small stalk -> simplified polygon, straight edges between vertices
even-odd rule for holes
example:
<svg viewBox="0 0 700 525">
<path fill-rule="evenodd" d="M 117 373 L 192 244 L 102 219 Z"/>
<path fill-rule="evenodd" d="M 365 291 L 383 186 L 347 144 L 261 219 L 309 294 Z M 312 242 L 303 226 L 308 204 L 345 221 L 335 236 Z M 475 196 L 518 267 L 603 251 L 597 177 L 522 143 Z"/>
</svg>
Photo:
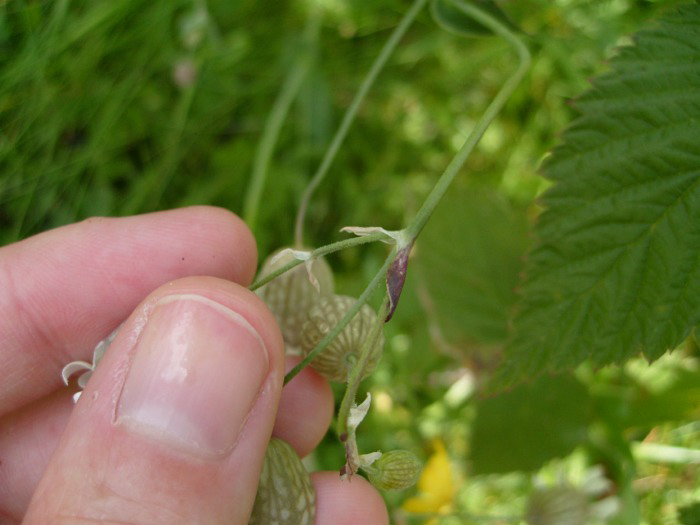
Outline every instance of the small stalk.
<svg viewBox="0 0 700 525">
<path fill-rule="evenodd" d="M 367 337 L 363 343 L 360 355 L 348 378 L 346 390 L 339 409 L 338 416 L 337 432 L 340 440 L 344 447 L 346 456 L 345 466 L 341 470 L 341 478 L 350 479 L 362 465 L 362 462 L 356 438 L 356 429 L 359 422 L 350 423 L 352 409 L 355 405 L 356 394 L 373 350 L 380 339 L 387 314 L 390 309 L 390 300 L 386 295 L 383 304 Z M 368 395 L 368 403 L 370 398 Z"/>
<path fill-rule="evenodd" d="M 325 177 L 331 165 L 353 122 L 357 112 L 368 92 L 405 33 L 428 0 L 414 0 L 412 5 L 390 36 L 362 82 L 358 91 L 345 113 L 340 125 L 333 138 L 318 168 L 305 190 L 296 216 L 294 237 L 296 247 L 303 246 L 303 225 L 308 205 L 313 194 Z"/>
<path fill-rule="evenodd" d="M 508 78 L 481 117 L 463 145 L 438 180 L 423 204 L 406 229 L 412 242 L 419 234 L 425 225 L 452 182 L 485 132 L 513 93 L 530 67 L 531 57 L 527 48 L 520 39 L 503 24 L 495 18 L 476 7 L 461 0 L 450 0 L 453 5 L 467 15 L 478 21 L 506 40 L 514 47 L 519 59 L 519 63 L 514 73 Z"/>
<path fill-rule="evenodd" d="M 346 248 L 383 240 L 385 239 L 384 235 L 380 233 L 348 239 L 323 246 L 311 251 L 309 257 L 311 259 L 318 258 L 334 252 L 342 250 Z M 295 267 L 304 262 L 302 259 L 295 259 L 267 275 L 260 278 L 249 286 L 249 290 L 254 291 Z"/>
<path fill-rule="evenodd" d="M 365 340 L 359 357 L 348 378 L 347 387 L 338 412 L 338 422 L 337 431 L 339 436 L 348 435 L 348 427 L 347 422 L 350 411 L 355 402 L 355 397 L 371 354 L 372 348 L 374 348 L 382 332 L 386 317 L 390 307 L 390 301 L 386 297 L 380 310 L 370 333 Z M 348 440 L 353 436 L 348 436 Z M 388 258 L 393 260 L 393 257 Z"/>
</svg>

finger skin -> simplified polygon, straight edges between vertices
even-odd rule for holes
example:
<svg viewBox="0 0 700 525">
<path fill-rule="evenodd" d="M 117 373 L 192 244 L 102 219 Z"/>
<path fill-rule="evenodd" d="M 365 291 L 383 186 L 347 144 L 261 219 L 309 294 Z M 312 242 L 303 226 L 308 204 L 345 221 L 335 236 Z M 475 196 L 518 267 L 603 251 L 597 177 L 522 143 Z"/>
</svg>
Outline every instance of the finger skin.
<svg viewBox="0 0 700 525">
<path fill-rule="evenodd" d="M 64 430 L 73 407 L 71 393 L 68 388 L 30 404 L 0 420 L 0 523 L 19 523 L 24 515 L 32 495 L 44 472 Z"/>
<path fill-rule="evenodd" d="M 87 522 L 91 520 L 150 524 L 167 523 L 246 524 L 253 504 L 259 474 L 267 442 L 271 434 L 283 379 L 283 342 L 273 316 L 258 297 L 238 285 L 214 278 L 194 277 L 179 280 L 162 287 L 149 297 L 128 320 L 110 347 L 73 411 L 67 427 L 31 502 L 24 523 L 33 524 Z M 159 299 L 174 294 L 199 294 L 225 305 L 243 316 L 262 338 L 269 357 L 269 371 L 233 448 L 220 456 L 204 458 L 184 452 L 148 436 L 136 433 L 116 423 L 114 417 L 124 381 L 128 377 L 132 348 L 149 310 Z"/>
<path fill-rule="evenodd" d="M 89 358 L 93 348 L 129 315 L 145 296 L 159 286 L 176 278 L 193 275 L 211 275 L 247 285 L 254 274 L 257 255 L 255 242 L 249 230 L 239 218 L 226 210 L 209 207 L 192 207 L 125 218 L 95 218 L 46 232 L 0 249 L 0 361 L 3 365 L 0 369 L 0 416 L 47 394 L 60 386 L 60 373 L 62 366 L 73 360 Z"/>
<path fill-rule="evenodd" d="M 285 385 L 281 397 L 273 434 L 289 443 L 301 457 L 308 455 L 320 442 L 328 429 L 333 415 L 334 405 L 333 394 L 329 383 L 310 367 L 306 367 L 291 381 Z M 299 362 L 301 358 L 291 357 L 286 359 L 286 371 L 290 370 Z"/>
<path fill-rule="evenodd" d="M 68 388 L 63 388 L 53 394 L 24 407 L 0 420 L 0 523 L 19 523 L 26 512 L 30 500 L 44 472 L 66 426 L 73 408 L 72 393 Z M 308 366 L 283 389 L 273 433 L 293 446 L 299 455 L 303 457 L 316 447 L 327 431 L 333 413 L 333 398 L 329 383 Z M 298 362 L 299 358 L 286 358 L 286 370 L 290 369 Z"/>
<path fill-rule="evenodd" d="M 373 486 L 361 476 L 355 475 L 349 481 L 341 479 L 337 472 L 318 472 L 311 475 L 316 492 L 317 500 L 316 525 L 388 525 L 389 521 L 386 506 L 381 496 Z"/>
</svg>

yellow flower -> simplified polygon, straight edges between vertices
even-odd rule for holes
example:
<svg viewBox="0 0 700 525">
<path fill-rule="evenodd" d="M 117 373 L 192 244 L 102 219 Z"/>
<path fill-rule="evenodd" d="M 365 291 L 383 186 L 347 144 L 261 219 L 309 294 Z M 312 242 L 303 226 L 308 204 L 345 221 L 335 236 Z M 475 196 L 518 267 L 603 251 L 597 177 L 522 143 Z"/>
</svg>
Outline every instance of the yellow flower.
<svg viewBox="0 0 700 525">
<path fill-rule="evenodd" d="M 434 513 L 449 514 L 456 491 L 456 488 L 448 456 L 443 442 L 438 439 L 433 442 L 434 452 L 428 460 L 417 485 L 419 492 L 417 496 L 407 499 L 403 505 L 403 509 L 408 512 L 422 514 L 430 514 Z M 428 523 L 437 523 L 435 519 Z"/>
</svg>

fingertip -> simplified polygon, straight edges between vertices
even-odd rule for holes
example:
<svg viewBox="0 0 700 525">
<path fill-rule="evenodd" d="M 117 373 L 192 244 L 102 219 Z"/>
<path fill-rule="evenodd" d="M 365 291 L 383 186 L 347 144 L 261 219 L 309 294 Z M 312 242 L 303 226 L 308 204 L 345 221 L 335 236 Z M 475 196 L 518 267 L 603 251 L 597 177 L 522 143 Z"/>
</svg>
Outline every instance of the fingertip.
<svg viewBox="0 0 700 525">
<path fill-rule="evenodd" d="M 211 230 L 209 234 L 221 237 L 222 246 L 228 244 L 235 250 L 236 257 L 232 259 L 233 265 L 230 270 L 232 274 L 232 280 L 246 286 L 251 283 L 256 273 L 258 253 L 256 240 L 252 232 L 242 218 L 227 209 L 213 206 L 200 205 L 186 208 L 182 211 L 193 214 L 193 218 L 199 221 L 205 228 L 208 226 Z"/>
<path fill-rule="evenodd" d="M 189 277 L 165 284 L 148 297 L 122 327 L 86 387 L 31 502 L 25 519 L 27 523 L 54 523 L 59 516 L 141 523 L 243 523 L 252 508 L 257 480 L 273 425 L 283 378 L 283 341 L 272 315 L 256 295 L 235 283 L 210 277 Z"/>
<path fill-rule="evenodd" d="M 257 246 L 253 234 L 243 220 L 231 211 L 218 207 L 200 205 L 119 218 L 105 217 L 92 217 L 75 224 L 41 234 L 29 240 L 49 250 L 54 248 L 42 240 L 59 234 L 62 242 L 71 244 L 76 250 L 91 254 L 94 266 L 101 267 L 111 266 L 112 270 L 133 271 L 134 263 L 148 262 L 154 265 L 160 265 L 162 274 L 173 278 L 191 275 L 193 270 L 234 281 L 245 286 L 251 282 L 257 267 Z"/>
<path fill-rule="evenodd" d="M 316 525 L 355 525 L 360 523 L 370 525 L 387 525 L 389 521 L 387 509 L 383 499 L 379 493 L 369 482 L 359 475 L 354 476 L 348 481 L 342 480 L 337 472 L 318 472 L 311 475 L 312 481 L 316 490 L 317 500 Z"/>
<path fill-rule="evenodd" d="M 0 381 L 6 389 L 0 403 L 0 416 L 45 395 L 60 385 L 60 363 L 87 358 L 97 342 L 108 334 L 126 318 L 146 295 L 165 283 L 188 276 L 213 276 L 244 285 L 250 284 L 256 270 L 257 248 L 252 232 L 238 216 L 226 210 L 205 205 L 120 218 L 96 217 L 46 232 L 0 249 L 0 289 L 7 292 L 0 295 L 0 332 L 4 336 L 0 342 Z"/>
</svg>

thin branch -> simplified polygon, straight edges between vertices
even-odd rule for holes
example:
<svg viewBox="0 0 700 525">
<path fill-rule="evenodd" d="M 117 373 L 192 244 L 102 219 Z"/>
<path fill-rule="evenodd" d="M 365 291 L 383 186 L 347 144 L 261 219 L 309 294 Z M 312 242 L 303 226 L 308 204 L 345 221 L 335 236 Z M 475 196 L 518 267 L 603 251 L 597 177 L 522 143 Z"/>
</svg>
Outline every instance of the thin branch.
<svg viewBox="0 0 700 525">
<path fill-rule="evenodd" d="M 381 233 L 376 233 L 367 236 L 350 238 L 345 240 L 323 246 L 311 251 L 309 256 L 312 260 L 343 249 L 373 242 L 385 240 L 385 235 Z M 267 275 L 261 277 L 249 286 L 249 290 L 254 291 L 286 272 L 303 263 L 304 261 L 299 259 L 295 259 Z"/>
<path fill-rule="evenodd" d="M 501 110 L 529 69 L 531 62 L 531 57 L 527 48 L 520 39 L 498 20 L 472 5 L 460 0 L 450 0 L 453 5 L 467 15 L 480 22 L 509 42 L 515 49 L 519 59 L 519 63 L 517 69 L 505 82 L 478 122 L 461 148 L 440 177 L 414 218 L 406 228 L 412 240 L 416 238 L 425 225 L 450 185 L 489 126 Z"/>
<path fill-rule="evenodd" d="M 314 192 L 326 175 L 351 125 L 362 102 L 381 71 L 385 66 L 388 59 L 394 51 L 400 40 L 428 0 L 414 0 L 413 4 L 392 33 L 361 84 L 359 89 L 344 115 L 343 119 L 326 152 L 318 169 L 305 189 L 296 217 L 294 238 L 296 247 L 303 246 L 303 225 L 307 209 L 311 198 Z"/>
</svg>

